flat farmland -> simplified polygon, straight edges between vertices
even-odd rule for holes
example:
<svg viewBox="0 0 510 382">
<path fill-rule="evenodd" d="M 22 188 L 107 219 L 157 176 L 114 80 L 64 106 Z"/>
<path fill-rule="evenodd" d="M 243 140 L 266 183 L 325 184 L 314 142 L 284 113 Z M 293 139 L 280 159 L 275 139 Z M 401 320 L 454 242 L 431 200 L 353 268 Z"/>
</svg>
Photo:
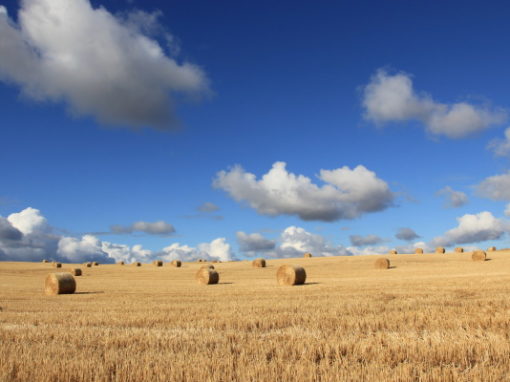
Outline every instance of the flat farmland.
<svg viewBox="0 0 510 382">
<path fill-rule="evenodd" d="M 325 257 L 268 260 L 267 268 L 253 268 L 249 261 L 214 264 L 220 275 L 219 285 L 198 285 L 193 277 L 202 263 L 185 263 L 178 269 L 166 263 L 161 268 L 145 263 L 141 267 L 108 265 L 87 268 L 81 265 L 83 276 L 76 277 L 77 291 L 73 295 L 44 296 L 44 280 L 48 273 L 64 271 L 71 266 L 64 263 L 62 270 L 52 268 L 51 264 L 0 262 L 0 381 L 370 381 L 505 381 L 510 379 L 510 251 L 487 252 L 489 261 L 473 262 L 470 254 L 385 255 L 393 266 L 387 270 L 374 269 L 374 262 L 379 256 Z M 307 272 L 306 285 L 292 287 L 276 285 L 276 271 L 281 264 L 301 265 Z"/>
</svg>

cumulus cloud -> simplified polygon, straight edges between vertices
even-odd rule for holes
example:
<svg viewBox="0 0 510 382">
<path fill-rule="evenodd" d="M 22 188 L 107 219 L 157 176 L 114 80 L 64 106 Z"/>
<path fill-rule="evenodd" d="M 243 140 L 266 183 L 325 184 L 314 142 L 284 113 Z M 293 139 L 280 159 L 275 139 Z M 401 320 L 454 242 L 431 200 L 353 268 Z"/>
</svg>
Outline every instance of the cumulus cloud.
<svg viewBox="0 0 510 382">
<path fill-rule="evenodd" d="M 206 202 L 202 204 L 196 209 L 200 212 L 204 212 L 206 213 L 211 212 L 215 212 L 219 210 L 220 208 L 215 204 L 210 202 Z"/>
<path fill-rule="evenodd" d="M 432 245 L 448 246 L 452 246 L 456 244 L 473 243 L 489 240 L 493 240 L 500 239 L 510 228 L 509 222 L 495 218 L 488 210 L 477 214 L 467 214 L 457 218 L 458 226 L 448 231 L 443 235 L 432 240 Z"/>
<path fill-rule="evenodd" d="M 506 205 L 504 212 L 505 216 L 510 216 L 510 203 Z"/>
<path fill-rule="evenodd" d="M 188 62 L 179 63 L 164 50 L 149 34 L 158 32 L 158 13 L 151 15 L 138 10 L 129 16 L 114 16 L 103 7 L 94 8 L 88 0 L 22 0 L 17 23 L 8 16 L 4 6 L 0 11 L 0 80 L 18 84 L 25 95 L 34 99 L 64 102 L 75 115 L 93 116 L 103 123 L 125 126 L 167 128 L 177 123 L 173 105 L 176 93 L 195 96 L 207 93 L 208 87 L 206 76 L 200 68 Z M 166 41 L 172 37 L 165 32 Z"/>
<path fill-rule="evenodd" d="M 240 250 L 245 253 L 249 255 L 253 255 L 260 252 L 266 252 L 275 248 L 275 242 L 276 241 L 264 238 L 261 234 L 257 233 L 247 234 L 241 231 L 237 231 L 236 235 Z"/>
<path fill-rule="evenodd" d="M 23 235 L 23 234 L 20 230 L 15 227 L 6 219 L 2 217 L 0 217 L 0 240 L 18 241 L 22 239 Z"/>
<path fill-rule="evenodd" d="M 510 155 L 510 128 L 507 128 L 504 133 L 504 138 L 502 139 L 495 139 L 490 142 L 487 147 L 490 150 L 497 156 L 505 157 Z"/>
<path fill-rule="evenodd" d="M 436 192 L 437 195 L 445 197 L 445 201 L 444 206 L 447 208 L 457 208 L 462 206 L 468 203 L 468 199 L 467 195 L 463 192 L 454 190 L 449 186 L 447 186 Z"/>
<path fill-rule="evenodd" d="M 349 237 L 350 241 L 353 246 L 363 246 L 379 244 L 385 241 L 385 240 L 378 236 L 376 235 L 370 234 L 365 236 L 357 235 L 350 235 Z"/>
<path fill-rule="evenodd" d="M 236 166 L 227 171 L 219 171 L 212 185 L 227 192 L 237 201 L 245 201 L 260 214 L 272 216 L 283 215 L 295 215 L 304 220 L 312 220 L 333 221 L 341 219 L 353 219 L 365 213 L 380 211 L 390 207 L 394 200 L 394 196 L 385 181 L 377 177 L 375 173 L 360 165 L 352 169 L 346 166 L 332 170 L 320 170 L 319 179 L 326 184 L 320 186 L 312 183 L 311 179 L 302 175 L 296 175 L 287 171 L 285 162 L 275 162 L 270 170 L 258 181 L 253 173 L 246 172 L 241 166 Z"/>
<path fill-rule="evenodd" d="M 171 261 L 177 259 L 184 261 L 195 261 L 199 259 L 204 259 L 209 261 L 213 260 L 228 261 L 234 260 L 236 259 L 232 251 L 230 244 L 227 243 L 225 238 L 217 238 L 208 243 L 201 243 L 196 248 L 186 245 L 182 245 L 178 243 L 174 243 L 166 247 L 158 254 L 158 258 L 162 258 L 166 261 Z"/>
<path fill-rule="evenodd" d="M 494 125 L 503 123 L 507 117 L 506 112 L 499 110 L 493 110 L 486 106 L 478 106 L 463 102 L 450 104 L 436 102 L 430 95 L 417 93 L 414 89 L 411 77 L 404 73 L 390 74 L 383 70 L 379 70 L 371 79 L 370 83 L 364 87 L 363 102 L 366 118 L 378 124 L 389 122 L 401 122 L 413 120 L 418 121 L 424 124 L 428 132 L 437 135 L 444 135 L 450 138 L 461 138 Z"/>
<path fill-rule="evenodd" d="M 403 228 L 399 228 L 399 229 L 395 235 L 396 238 L 400 240 L 409 241 L 415 240 L 421 237 L 412 229 L 407 227 L 401 227 Z"/>
<path fill-rule="evenodd" d="M 175 229 L 173 225 L 163 221 L 151 222 L 139 221 L 127 226 L 119 225 L 112 225 L 110 228 L 113 233 L 128 233 L 141 232 L 149 234 L 160 235 L 166 235 L 174 233 Z"/>
<path fill-rule="evenodd" d="M 492 176 L 485 179 L 479 184 L 476 187 L 476 191 L 478 195 L 487 198 L 494 200 L 510 201 L 510 171 L 505 172 L 507 173 Z"/>
</svg>

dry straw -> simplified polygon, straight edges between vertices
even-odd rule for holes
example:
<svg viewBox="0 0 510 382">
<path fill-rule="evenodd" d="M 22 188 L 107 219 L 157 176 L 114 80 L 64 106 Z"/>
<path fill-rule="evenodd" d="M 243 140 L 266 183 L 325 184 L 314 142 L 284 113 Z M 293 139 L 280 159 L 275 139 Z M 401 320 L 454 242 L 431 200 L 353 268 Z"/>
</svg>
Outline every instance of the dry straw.
<svg viewBox="0 0 510 382">
<path fill-rule="evenodd" d="M 454 251 L 457 253 L 463 253 L 464 251 L 465 250 L 461 247 L 456 247 Z"/>
<path fill-rule="evenodd" d="M 133 261 L 132 266 L 139 267 L 141 266 L 141 262 L 134 262 Z"/>
<path fill-rule="evenodd" d="M 475 250 L 477 251 L 473 251 L 472 256 L 472 260 L 475 261 L 486 261 L 486 252 L 482 250 Z"/>
<path fill-rule="evenodd" d="M 154 266 L 158 267 L 162 267 L 163 265 L 163 261 L 161 260 L 154 260 L 153 263 Z"/>
<path fill-rule="evenodd" d="M 255 267 L 266 267 L 266 260 L 263 258 L 258 258 L 252 261 L 252 266 Z"/>
<path fill-rule="evenodd" d="M 389 254 L 398 254 L 397 250 L 393 250 L 395 249 L 391 250 L 390 249 Z"/>
<path fill-rule="evenodd" d="M 422 248 L 416 248 L 415 253 L 418 254 L 423 254 L 424 252 Z"/>
<path fill-rule="evenodd" d="M 306 258 L 310 258 L 314 256 L 310 253 L 308 252 L 304 254 L 303 257 Z"/>
<path fill-rule="evenodd" d="M 182 266 L 182 262 L 179 260 L 174 260 L 171 262 L 171 266 L 172 265 L 175 267 L 180 267 Z"/>
<path fill-rule="evenodd" d="M 390 263 L 389 259 L 385 258 L 378 258 L 374 263 L 374 267 L 377 269 L 389 269 L 390 267 Z"/>
<path fill-rule="evenodd" d="M 443 247 L 437 247 L 435 251 L 436 253 L 440 254 L 444 254 L 445 252 L 445 248 Z"/>
<path fill-rule="evenodd" d="M 219 281 L 219 275 L 217 271 L 213 269 L 208 268 L 205 266 L 199 269 L 195 276 L 196 281 L 200 284 L 207 285 L 213 284 L 217 284 Z"/>
<path fill-rule="evenodd" d="M 76 289 L 76 281 L 71 273 L 52 273 L 47 276 L 45 282 L 45 292 L 47 295 L 70 294 L 74 293 Z"/>
<path fill-rule="evenodd" d="M 70 270 L 69 268 L 69 273 L 70 273 L 74 276 L 81 276 L 82 274 L 82 270 L 79 268 L 71 268 Z"/>
<path fill-rule="evenodd" d="M 496 247 L 494 246 L 492 246 L 488 248 L 488 251 L 496 251 Z"/>
<path fill-rule="evenodd" d="M 62 264 L 57 262 L 54 262 L 53 265 L 53 267 L 57 268 L 61 268 L 62 266 Z"/>
<path fill-rule="evenodd" d="M 305 269 L 299 266 L 291 265 L 283 265 L 278 268 L 277 274 L 277 281 L 279 285 L 301 285 L 305 283 L 306 279 L 306 274 Z"/>
</svg>

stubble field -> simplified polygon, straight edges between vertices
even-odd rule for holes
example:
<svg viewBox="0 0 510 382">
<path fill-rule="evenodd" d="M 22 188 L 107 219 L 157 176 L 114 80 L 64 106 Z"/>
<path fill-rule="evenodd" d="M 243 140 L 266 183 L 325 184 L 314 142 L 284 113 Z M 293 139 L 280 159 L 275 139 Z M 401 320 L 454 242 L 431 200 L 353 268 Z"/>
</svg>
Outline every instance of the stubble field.
<svg viewBox="0 0 510 382">
<path fill-rule="evenodd" d="M 219 285 L 202 286 L 194 282 L 194 274 L 202 264 L 184 262 L 181 269 L 166 264 L 159 268 L 145 263 L 142 267 L 106 265 L 91 268 L 81 267 L 85 275 L 77 278 L 77 294 L 46 297 L 43 293 L 45 275 L 56 270 L 49 264 L 0 262 L 0 381 L 362 381 L 506 381 L 510 379 L 510 251 L 488 252 L 489 262 L 472 262 L 470 254 L 387 255 L 393 266 L 390 270 L 374 270 L 373 263 L 378 256 L 336 257 L 302 259 L 268 260 L 268 268 L 252 268 L 249 261 L 214 264 L 221 275 Z M 299 264 L 307 270 L 307 282 L 304 286 L 285 287 L 276 285 L 275 273 L 280 264 Z"/>
</svg>

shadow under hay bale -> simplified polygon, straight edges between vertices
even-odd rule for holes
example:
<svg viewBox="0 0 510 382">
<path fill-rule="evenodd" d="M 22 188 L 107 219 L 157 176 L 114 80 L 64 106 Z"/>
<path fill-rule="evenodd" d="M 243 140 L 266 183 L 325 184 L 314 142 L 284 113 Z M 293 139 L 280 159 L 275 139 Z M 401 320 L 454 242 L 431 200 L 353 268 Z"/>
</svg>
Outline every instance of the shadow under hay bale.
<svg viewBox="0 0 510 382">
<path fill-rule="evenodd" d="M 252 266 L 255 267 L 259 268 L 266 267 L 266 260 L 263 258 L 257 258 L 252 261 Z"/>
<path fill-rule="evenodd" d="M 217 271 L 213 269 L 211 269 L 206 266 L 204 266 L 199 269 L 195 276 L 196 281 L 200 284 L 205 285 L 217 284 L 219 281 L 219 275 Z"/>
<path fill-rule="evenodd" d="M 390 260 L 386 258 L 378 258 L 374 263 L 374 267 L 377 269 L 389 269 L 390 267 Z"/>
<path fill-rule="evenodd" d="M 76 289 L 76 281 L 71 273 L 52 273 L 47 276 L 45 282 L 45 294 L 47 295 L 70 294 L 74 293 Z"/>
<path fill-rule="evenodd" d="M 305 283 L 306 279 L 306 272 L 304 268 L 299 266 L 291 265 L 283 265 L 278 268 L 277 274 L 277 281 L 279 285 L 289 285 L 287 286 L 296 285 L 301 285 Z"/>
<path fill-rule="evenodd" d="M 485 251 L 481 250 L 477 250 L 472 252 L 472 260 L 475 261 L 482 261 L 482 262 L 487 260 L 487 256 Z"/>
<path fill-rule="evenodd" d="M 443 247 L 438 247 L 435 249 L 435 253 L 440 254 L 444 254 L 445 252 L 445 248 Z"/>
<path fill-rule="evenodd" d="M 69 273 L 70 273 L 74 276 L 81 276 L 82 274 L 82 270 L 79 268 L 71 268 L 70 270 L 69 268 Z"/>
<path fill-rule="evenodd" d="M 171 263 L 172 266 L 176 267 L 180 267 L 182 266 L 182 262 L 179 260 L 173 260 Z"/>
</svg>

